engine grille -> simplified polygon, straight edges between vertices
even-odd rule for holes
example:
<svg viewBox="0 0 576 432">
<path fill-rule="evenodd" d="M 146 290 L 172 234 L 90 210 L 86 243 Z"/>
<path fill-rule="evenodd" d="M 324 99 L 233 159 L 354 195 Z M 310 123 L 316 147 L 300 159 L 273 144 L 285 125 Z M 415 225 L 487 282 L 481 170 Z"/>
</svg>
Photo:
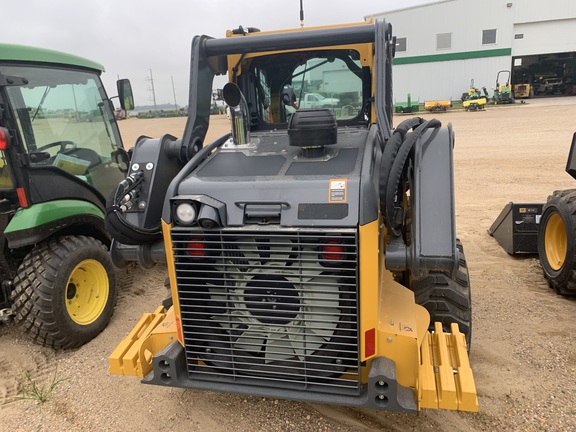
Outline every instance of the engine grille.
<svg viewBox="0 0 576 432">
<path fill-rule="evenodd" d="M 191 229 L 173 228 L 172 239 L 188 373 L 190 378 L 225 383 L 253 385 L 344 394 L 358 394 L 360 390 L 358 348 L 357 234 L 355 230 L 328 231 L 294 230 L 263 231 L 257 227 L 252 230 L 199 231 Z"/>
</svg>

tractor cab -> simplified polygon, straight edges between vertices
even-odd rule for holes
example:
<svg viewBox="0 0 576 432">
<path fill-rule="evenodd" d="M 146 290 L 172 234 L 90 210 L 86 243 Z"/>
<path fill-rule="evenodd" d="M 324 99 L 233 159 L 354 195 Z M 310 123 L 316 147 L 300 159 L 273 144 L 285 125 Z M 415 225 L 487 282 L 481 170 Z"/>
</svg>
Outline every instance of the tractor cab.
<svg viewBox="0 0 576 432">
<path fill-rule="evenodd" d="M 0 179 L 0 189 L 8 194 L 17 187 L 20 207 L 26 207 L 34 203 L 72 196 L 81 197 L 94 194 L 106 197 L 121 178 L 127 167 L 127 159 L 114 118 L 113 109 L 105 93 L 98 74 L 90 70 L 67 69 L 57 66 L 17 63 L 8 64 L 0 63 L 0 78 L 2 85 L 1 99 L 8 110 L 3 116 L 2 125 L 13 132 L 10 149 L 3 149 Z"/>
</svg>

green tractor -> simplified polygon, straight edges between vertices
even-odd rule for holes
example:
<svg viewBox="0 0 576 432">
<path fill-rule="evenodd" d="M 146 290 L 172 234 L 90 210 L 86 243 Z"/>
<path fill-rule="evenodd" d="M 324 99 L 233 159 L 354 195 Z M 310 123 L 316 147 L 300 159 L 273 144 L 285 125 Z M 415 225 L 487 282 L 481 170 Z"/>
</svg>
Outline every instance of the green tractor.
<svg viewBox="0 0 576 432">
<path fill-rule="evenodd" d="M 513 104 L 514 102 L 512 87 L 510 79 L 511 75 L 510 70 L 503 70 L 498 72 L 496 81 L 496 85 L 494 89 L 494 93 L 491 102 L 493 104 Z M 502 84 L 501 75 L 505 78 L 505 84 Z"/>
<path fill-rule="evenodd" d="M 37 343 L 57 349 L 78 347 L 92 339 L 104 329 L 113 313 L 117 296 L 116 271 L 108 252 L 110 241 L 104 222 L 106 199 L 124 177 L 129 165 L 129 157 L 123 146 L 111 103 L 101 81 L 102 66 L 86 59 L 50 50 L 0 43 L 0 323 L 12 319 Z M 129 80 L 118 80 L 119 101 L 123 109 L 133 109 L 132 91 Z"/>
</svg>

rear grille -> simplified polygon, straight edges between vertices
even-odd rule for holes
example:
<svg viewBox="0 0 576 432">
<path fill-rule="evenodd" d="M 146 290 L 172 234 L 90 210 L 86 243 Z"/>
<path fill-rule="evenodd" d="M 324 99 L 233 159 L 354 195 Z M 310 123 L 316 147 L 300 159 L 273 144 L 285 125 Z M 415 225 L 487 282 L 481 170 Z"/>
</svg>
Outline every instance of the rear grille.
<svg viewBox="0 0 576 432">
<path fill-rule="evenodd" d="M 263 231 L 258 227 L 252 230 L 201 231 L 178 228 L 171 230 L 188 374 L 191 379 L 211 381 L 343 394 L 359 394 L 358 334 L 357 239 L 355 230 L 332 231 L 291 229 Z"/>
</svg>

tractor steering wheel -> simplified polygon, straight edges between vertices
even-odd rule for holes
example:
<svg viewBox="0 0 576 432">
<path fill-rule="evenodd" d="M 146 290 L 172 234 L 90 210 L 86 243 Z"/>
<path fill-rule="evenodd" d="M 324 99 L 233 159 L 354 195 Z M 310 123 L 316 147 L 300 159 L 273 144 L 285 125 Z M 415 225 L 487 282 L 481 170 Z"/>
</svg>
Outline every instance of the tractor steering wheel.
<svg viewBox="0 0 576 432">
<path fill-rule="evenodd" d="M 69 140 L 64 140 L 62 141 L 58 141 L 47 144 L 38 148 L 37 147 L 37 151 L 41 152 L 53 147 L 60 146 L 60 150 L 57 152 L 62 153 L 68 153 L 76 149 L 78 145 L 74 142 Z M 71 147 L 66 151 L 65 151 L 68 146 Z"/>
</svg>

